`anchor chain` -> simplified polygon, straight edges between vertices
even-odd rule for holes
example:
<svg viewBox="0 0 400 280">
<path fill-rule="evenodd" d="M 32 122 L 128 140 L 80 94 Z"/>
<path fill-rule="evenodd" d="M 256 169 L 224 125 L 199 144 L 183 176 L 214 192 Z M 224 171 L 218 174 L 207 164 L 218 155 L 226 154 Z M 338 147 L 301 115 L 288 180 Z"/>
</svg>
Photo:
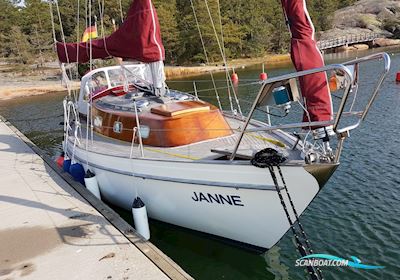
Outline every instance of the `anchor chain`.
<svg viewBox="0 0 400 280">
<path fill-rule="evenodd" d="M 293 234 L 296 242 L 297 249 L 303 258 L 309 254 L 313 254 L 313 250 L 305 232 L 304 228 L 300 222 L 299 218 L 298 213 L 295 207 L 292 199 L 287 187 L 280 165 L 282 163 L 287 159 L 284 157 L 275 150 L 270 148 L 267 148 L 256 153 L 254 157 L 251 161 L 251 164 L 257 167 L 262 168 L 268 168 L 270 172 L 272 178 L 281 203 Z M 285 201 L 284 200 L 278 181 L 274 167 L 276 167 L 283 185 L 283 188 L 289 200 L 291 209 L 294 214 L 296 220 L 293 222 L 289 214 L 289 211 Z M 317 267 L 311 266 L 307 266 L 307 270 L 311 280 L 323 280 L 322 271 Z M 299 232 L 295 225 L 296 221 L 299 228 Z M 303 243 L 301 239 L 303 239 L 305 243 Z"/>
</svg>

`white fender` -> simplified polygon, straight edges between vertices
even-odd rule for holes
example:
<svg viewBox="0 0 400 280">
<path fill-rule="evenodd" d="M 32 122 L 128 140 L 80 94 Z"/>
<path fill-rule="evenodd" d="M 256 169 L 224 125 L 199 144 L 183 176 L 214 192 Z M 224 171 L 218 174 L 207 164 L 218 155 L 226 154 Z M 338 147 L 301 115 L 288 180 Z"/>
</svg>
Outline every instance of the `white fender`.
<svg viewBox="0 0 400 280">
<path fill-rule="evenodd" d="M 145 241 L 150 239 L 150 233 L 148 221 L 147 212 L 146 207 L 142 200 L 138 197 L 134 200 L 132 207 L 132 212 L 134 221 L 134 225 L 136 230 L 140 235 L 144 237 Z"/>
<path fill-rule="evenodd" d="M 94 173 L 93 173 L 88 169 L 85 175 L 84 181 L 87 189 L 100 200 L 101 200 L 101 196 L 100 191 L 98 184 L 97 179 Z"/>
</svg>

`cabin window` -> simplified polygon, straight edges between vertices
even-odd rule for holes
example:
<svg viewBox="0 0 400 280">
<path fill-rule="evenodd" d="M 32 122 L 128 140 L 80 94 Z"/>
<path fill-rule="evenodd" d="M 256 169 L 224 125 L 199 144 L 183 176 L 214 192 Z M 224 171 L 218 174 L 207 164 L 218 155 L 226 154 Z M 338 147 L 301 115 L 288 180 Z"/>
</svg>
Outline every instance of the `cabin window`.
<svg viewBox="0 0 400 280">
<path fill-rule="evenodd" d="M 124 75 L 123 70 L 119 69 L 114 69 L 116 70 L 109 70 L 108 72 L 110 80 L 110 83 L 112 87 L 117 86 L 125 85 L 124 84 L 125 79 Z"/>
<path fill-rule="evenodd" d="M 102 122 L 103 120 L 101 116 L 95 116 L 94 119 L 94 126 L 98 128 L 101 128 L 102 126 Z"/>
<path fill-rule="evenodd" d="M 106 77 L 105 72 L 102 72 L 102 71 L 92 75 L 88 83 L 90 92 L 94 93 L 94 94 L 104 90 L 108 88 L 107 78 Z"/>
<path fill-rule="evenodd" d="M 122 122 L 120 122 L 116 121 L 115 123 L 114 121 L 113 129 L 114 133 L 122 133 L 123 127 L 123 126 Z"/>
<path fill-rule="evenodd" d="M 140 134 L 143 139 L 147 139 L 149 137 L 150 131 L 150 127 L 143 125 L 141 125 L 140 128 Z"/>
<path fill-rule="evenodd" d="M 131 73 L 127 71 L 120 69 L 114 69 L 116 70 L 112 70 L 108 71 L 111 86 L 120 86 L 125 84 L 126 81 L 129 85 L 130 84 L 137 82 L 138 79 Z"/>
<path fill-rule="evenodd" d="M 84 93 L 83 98 L 84 101 L 88 102 L 90 94 L 90 90 L 88 84 L 90 83 L 86 82 L 84 89 Z"/>
</svg>

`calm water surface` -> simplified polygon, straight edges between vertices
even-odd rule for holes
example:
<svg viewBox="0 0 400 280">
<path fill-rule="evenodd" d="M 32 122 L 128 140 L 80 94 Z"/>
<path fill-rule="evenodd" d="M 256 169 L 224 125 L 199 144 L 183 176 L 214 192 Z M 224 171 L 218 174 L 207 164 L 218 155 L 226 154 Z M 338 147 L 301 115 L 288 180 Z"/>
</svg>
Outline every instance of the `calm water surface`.
<svg viewBox="0 0 400 280">
<path fill-rule="evenodd" d="M 394 82 L 395 73 L 400 70 L 400 53 L 392 55 L 392 70 L 384 84 L 382 91 L 363 126 L 353 133 L 346 143 L 340 167 L 319 195 L 301 217 L 315 252 L 336 255 L 347 259 L 351 256 L 356 256 L 367 264 L 386 266 L 384 269 L 370 271 L 347 268 L 327 268 L 323 270 L 326 279 L 400 279 L 400 178 L 399 174 L 400 166 L 400 85 Z M 292 235 L 289 231 L 276 246 L 264 254 L 257 254 L 222 242 L 192 231 L 179 228 L 151 220 L 152 242 L 174 260 L 190 274 L 198 279 L 305 279 L 303 270 L 294 266 L 298 255 L 293 243 Z M 29 97 L 0 103 L 0 113 L 7 118 L 50 155 L 55 157 L 60 150 L 60 144 L 62 140 L 62 109 L 61 104 L 64 94 L 51 94 L 44 96 Z M 371 63 L 362 68 L 362 89 L 371 87 L 371 81 L 377 74 L 377 63 Z M 237 70 L 242 84 L 248 79 L 257 79 L 261 65 Z M 192 83 L 179 81 L 169 83 L 170 87 L 192 91 Z M 291 68 L 287 66 L 279 69 L 267 69 L 270 77 L 290 72 Z M 216 101 L 206 93 L 202 93 L 200 89 L 210 87 L 210 83 L 200 82 L 197 84 L 201 94 L 209 101 Z M 132 223 L 130 213 L 116 209 L 124 218 Z M 329 61 L 334 62 L 348 59 L 348 57 L 329 56 Z M 250 100 L 254 96 L 240 92 L 240 98 Z M 197 80 L 208 80 L 207 76 L 201 76 Z M 223 75 L 219 74 L 216 79 L 222 79 Z M 229 104 L 225 97 L 224 105 Z"/>
</svg>

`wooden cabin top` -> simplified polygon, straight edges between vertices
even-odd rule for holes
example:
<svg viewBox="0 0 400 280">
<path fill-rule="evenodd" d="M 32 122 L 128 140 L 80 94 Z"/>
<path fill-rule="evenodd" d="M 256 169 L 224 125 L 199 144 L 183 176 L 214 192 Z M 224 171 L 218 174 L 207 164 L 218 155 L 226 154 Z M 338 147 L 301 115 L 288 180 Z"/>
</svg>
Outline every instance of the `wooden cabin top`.
<svg viewBox="0 0 400 280">
<path fill-rule="evenodd" d="M 142 140 L 145 145 L 160 147 L 171 147 L 180 146 L 231 135 L 232 131 L 221 112 L 218 108 L 206 102 L 198 100 L 191 99 L 183 101 L 172 100 L 163 104 L 159 103 L 155 97 L 136 98 L 137 103 L 140 101 L 143 105 L 140 109 L 138 116 L 141 128 L 146 128 L 149 132 Z M 98 120 L 95 126 L 95 130 L 99 133 L 109 137 L 125 141 L 132 142 L 132 129 L 136 127 L 136 116 L 131 101 L 125 96 L 107 96 L 96 101 L 93 112 L 94 118 Z M 134 139 L 137 144 L 138 139 Z"/>
</svg>

